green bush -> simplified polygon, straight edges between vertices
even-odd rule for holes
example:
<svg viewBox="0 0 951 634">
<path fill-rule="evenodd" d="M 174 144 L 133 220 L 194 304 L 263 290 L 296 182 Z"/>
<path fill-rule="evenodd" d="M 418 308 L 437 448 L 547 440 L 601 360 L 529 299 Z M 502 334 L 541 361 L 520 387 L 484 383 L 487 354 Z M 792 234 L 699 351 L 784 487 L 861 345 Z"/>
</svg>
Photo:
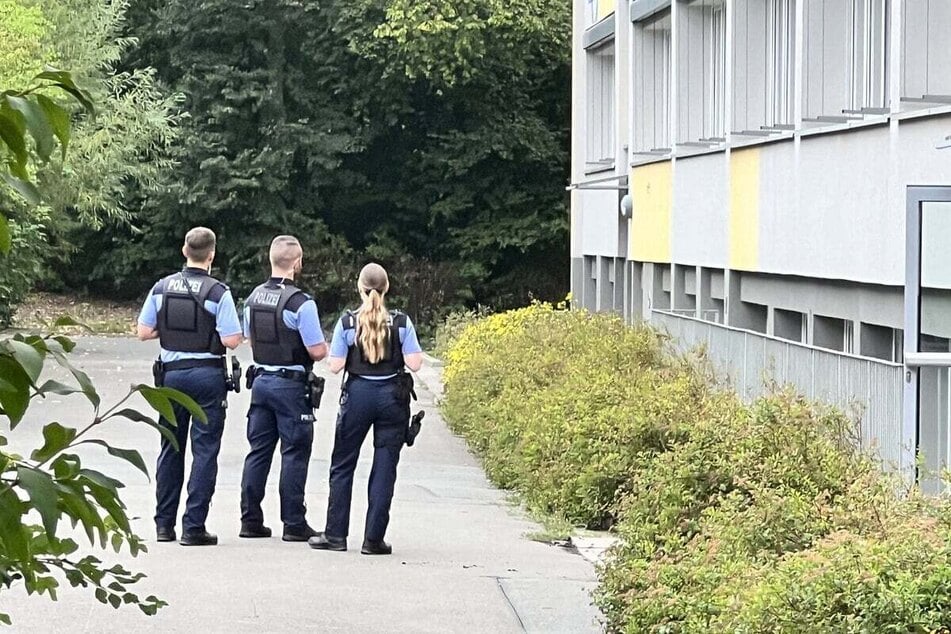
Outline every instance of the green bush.
<svg viewBox="0 0 951 634">
<path fill-rule="evenodd" d="M 648 327 L 628 328 L 618 317 L 555 309 L 546 303 L 488 317 L 463 329 L 446 355 L 444 412 L 451 427 L 466 437 L 483 459 L 489 477 L 501 486 L 519 490 L 530 507 L 591 527 L 607 527 L 613 523 L 617 491 L 650 457 L 678 440 L 686 426 L 703 409 L 707 391 L 697 372 L 684 362 L 665 353 L 662 337 Z"/>
<path fill-rule="evenodd" d="M 646 326 L 627 327 L 618 318 L 540 305 L 452 325 L 446 355 L 444 412 L 450 424 L 481 457 L 493 482 L 518 491 L 529 507 L 589 527 L 612 527 L 620 540 L 599 570 L 601 584 L 594 595 L 611 631 L 672 633 L 729 632 L 936 632 L 951 629 L 951 502 L 901 492 L 900 483 L 882 473 L 877 460 L 857 450 L 856 424 L 841 413 L 781 391 L 747 404 L 718 385 L 702 363 L 671 353 L 662 336 Z"/>
</svg>

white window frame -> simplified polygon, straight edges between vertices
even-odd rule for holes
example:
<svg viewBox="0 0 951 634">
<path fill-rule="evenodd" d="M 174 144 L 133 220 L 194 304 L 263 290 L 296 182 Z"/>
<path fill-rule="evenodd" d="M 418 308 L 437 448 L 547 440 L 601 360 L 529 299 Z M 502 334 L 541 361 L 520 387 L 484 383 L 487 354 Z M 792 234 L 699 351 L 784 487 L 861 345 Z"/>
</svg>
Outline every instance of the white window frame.
<svg viewBox="0 0 951 634">
<path fill-rule="evenodd" d="M 674 80 L 672 71 L 673 35 L 672 10 L 667 8 L 645 19 L 635 22 L 635 40 L 634 61 L 636 72 L 633 89 L 635 94 L 635 132 L 633 140 L 634 154 L 641 155 L 671 152 L 673 143 L 671 126 L 672 110 L 672 85 Z M 637 104 L 638 95 L 643 99 L 652 99 L 651 120 L 636 121 L 638 116 L 643 116 L 643 110 Z M 646 61 L 642 42 L 649 32 L 651 40 L 650 61 Z M 644 86 L 644 77 L 651 76 L 654 88 L 648 96 Z M 666 28 L 658 28 L 665 22 Z M 636 79 L 642 79 L 639 86 Z M 659 37 L 655 33 L 664 33 Z"/>
<path fill-rule="evenodd" d="M 795 0 L 767 0 L 766 21 L 767 26 L 766 49 L 767 60 L 766 95 L 766 126 L 790 125 L 794 123 L 795 113 L 794 101 L 795 45 Z"/>
</svg>

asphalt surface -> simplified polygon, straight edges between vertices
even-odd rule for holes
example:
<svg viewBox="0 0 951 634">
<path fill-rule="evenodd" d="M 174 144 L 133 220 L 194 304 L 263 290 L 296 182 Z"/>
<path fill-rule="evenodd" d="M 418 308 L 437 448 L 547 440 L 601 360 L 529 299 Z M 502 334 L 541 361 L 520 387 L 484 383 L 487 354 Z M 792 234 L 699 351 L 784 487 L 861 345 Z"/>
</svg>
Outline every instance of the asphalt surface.
<svg viewBox="0 0 951 634">
<path fill-rule="evenodd" d="M 417 446 L 403 450 L 388 539 L 394 546 L 392 557 L 368 557 L 358 553 L 366 506 L 366 484 L 373 442 L 366 442 L 355 482 L 350 551 L 342 553 L 312 551 L 307 545 L 281 542 L 277 488 L 279 454 L 273 464 L 265 506 L 266 521 L 278 536 L 263 540 L 238 539 L 240 474 L 247 446 L 245 431 L 249 394 L 231 395 L 219 466 L 219 480 L 207 527 L 221 538 L 218 547 L 185 548 L 175 543 L 154 543 L 152 484 L 139 472 L 94 447 L 82 453 L 87 463 L 125 481 L 124 498 L 139 534 L 149 539 L 149 552 L 134 559 L 111 551 L 100 553 L 106 563 L 120 562 L 149 576 L 131 589 L 141 596 L 155 594 L 170 604 L 152 618 L 129 606 L 114 610 L 97 602 L 89 590 L 61 588 L 59 602 L 13 590 L 0 592 L 0 612 L 11 614 L 16 632 L 572 632 L 602 631 L 589 595 L 596 582 L 593 566 L 577 554 L 528 538 L 538 527 L 488 483 L 478 462 L 444 425 L 435 406 L 439 389 L 438 371 L 429 367 L 420 374 L 419 405 L 428 412 Z M 91 375 L 106 405 L 122 397 L 130 384 L 151 382 L 150 367 L 158 343 L 141 343 L 127 338 L 81 338 L 73 360 Z M 328 387 L 319 416 L 307 491 L 308 521 L 321 531 L 326 505 L 328 472 L 339 379 L 326 374 Z M 78 427 L 91 419 L 82 397 L 54 397 L 41 404 L 10 436 L 12 450 L 34 448 L 43 423 L 55 420 Z M 158 453 L 158 434 L 144 425 L 115 421 L 97 434 L 118 446 L 139 449 L 152 469 Z M 244 365 L 250 360 L 245 347 L 238 353 Z"/>
</svg>

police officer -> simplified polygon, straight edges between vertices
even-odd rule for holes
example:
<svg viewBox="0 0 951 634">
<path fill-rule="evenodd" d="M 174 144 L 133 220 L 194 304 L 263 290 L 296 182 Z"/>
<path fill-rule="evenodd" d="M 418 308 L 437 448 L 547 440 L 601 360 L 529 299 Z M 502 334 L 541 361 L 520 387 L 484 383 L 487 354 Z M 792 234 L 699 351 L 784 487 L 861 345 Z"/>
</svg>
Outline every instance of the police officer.
<svg viewBox="0 0 951 634">
<path fill-rule="evenodd" d="M 217 545 L 217 537 L 206 530 L 205 523 L 216 484 L 218 456 L 225 418 L 226 398 L 225 348 L 234 349 L 241 343 L 242 335 L 234 300 L 227 286 L 209 275 L 215 255 L 216 236 L 209 228 L 195 227 L 186 234 L 182 252 L 186 259 L 185 269 L 158 281 L 147 298 L 138 319 L 138 337 L 143 340 L 159 338 L 161 347 L 156 374 L 161 384 L 184 392 L 199 404 L 207 416 L 207 424 L 191 420 L 190 414 L 181 406 L 174 406 L 176 421 L 174 428 L 165 420 L 177 439 L 178 450 L 163 436 L 156 472 L 156 490 L 157 504 L 155 519 L 158 542 L 167 542 L 176 540 L 175 526 L 184 477 L 185 451 L 190 432 L 193 458 L 185 512 L 182 519 L 182 545 Z"/>
<path fill-rule="evenodd" d="M 361 272 L 357 283 L 363 306 L 357 311 L 345 313 L 337 323 L 333 334 L 330 355 L 330 368 L 335 374 L 346 368 L 347 376 L 338 417 L 330 470 L 330 490 L 325 531 L 308 541 L 314 549 L 346 551 L 354 472 L 363 441 L 372 426 L 374 433 L 374 457 L 369 482 L 369 501 L 362 553 L 371 555 L 392 553 L 391 546 L 384 541 L 401 449 L 406 437 L 409 414 L 409 390 L 405 388 L 405 368 L 416 371 L 422 366 L 422 351 L 412 322 L 404 313 L 387 310 L 384 301 L 389 285 L 386 271 L 378 264 L 367 264 Z"/>
<path fill-rule="evenodd" d="M 254 360 L 252 393 L 247 432 L 250 450 L 245 462 L 241 487 L 241 538 L 263 538 L 271 536 L 271 530 L 264 525 L 261 505 L 265 492 L 265 486 L 277 441 L 281 442 L 281 469 L 279 487 L 284 541 L 305 542 L 317 533 L 306 523 L 304 493 L 314 436 L 314 412 L 307 390 L 307 381 L 314 363 L 326 357 L 327 346 L 321 329 L 316 302 L 292 283 L 302 267 L 302 247 L 294 236 L 277 236 L 271 243 L 269 256 L 272 270 L 270 279 L 255 289 L 246 301 L 244 311 L 245 335 L 250 339 Z"/>
</svg>

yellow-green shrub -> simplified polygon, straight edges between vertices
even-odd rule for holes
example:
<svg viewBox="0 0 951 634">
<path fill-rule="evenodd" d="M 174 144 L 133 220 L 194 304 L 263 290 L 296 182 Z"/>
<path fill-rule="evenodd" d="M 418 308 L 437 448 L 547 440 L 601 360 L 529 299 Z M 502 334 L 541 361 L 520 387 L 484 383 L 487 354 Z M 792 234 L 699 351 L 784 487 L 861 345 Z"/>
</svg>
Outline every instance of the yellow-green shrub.
<svg viewBox="0 0 951 634">
<path fill-rule="evenodd" d="M 628 328 L 616 317 L 560 310 L 541 304 L 476 321 L 458 331 L 447 352 L 445 414 L 452 427 L 471 442 L 495 482 L 518 491 L 530 506 L 590 526 L 612 526 L 620 540 L 599 571 L 601 584 L 595 594 L 611 631 L 667 633 L 930 632 L 951 631 L 951 502 L 899 495 L 898 483 L 882 474 L 876 461 L 856 450 L 854 423 L 842 415 L 789 393 L 777 393 L 745 405 L 733 393 L 717 388 L 702 367 L 670 353 L 662 337 L 646 326 Z"/>
<path fill-rule="evenodd" d="M 689 365 L 666 354 L 661 336 L 647 327 L 627 328 L 618 317 L 557 309 L 547 304 L 536 304 L 526 308 L 490 316 L 467 327 L 458 336 L 446 354 L 444 413 L 452 428 L 466 437 L 484 462 L 488 474 L 498 485 L 519 490 L 529 505 L 587 526 L 607 526 L 612 522 L 616 491 L 649 456 L 675 442 L 702 406 L 707 391 L 701 378 Z"/>
</svg>

